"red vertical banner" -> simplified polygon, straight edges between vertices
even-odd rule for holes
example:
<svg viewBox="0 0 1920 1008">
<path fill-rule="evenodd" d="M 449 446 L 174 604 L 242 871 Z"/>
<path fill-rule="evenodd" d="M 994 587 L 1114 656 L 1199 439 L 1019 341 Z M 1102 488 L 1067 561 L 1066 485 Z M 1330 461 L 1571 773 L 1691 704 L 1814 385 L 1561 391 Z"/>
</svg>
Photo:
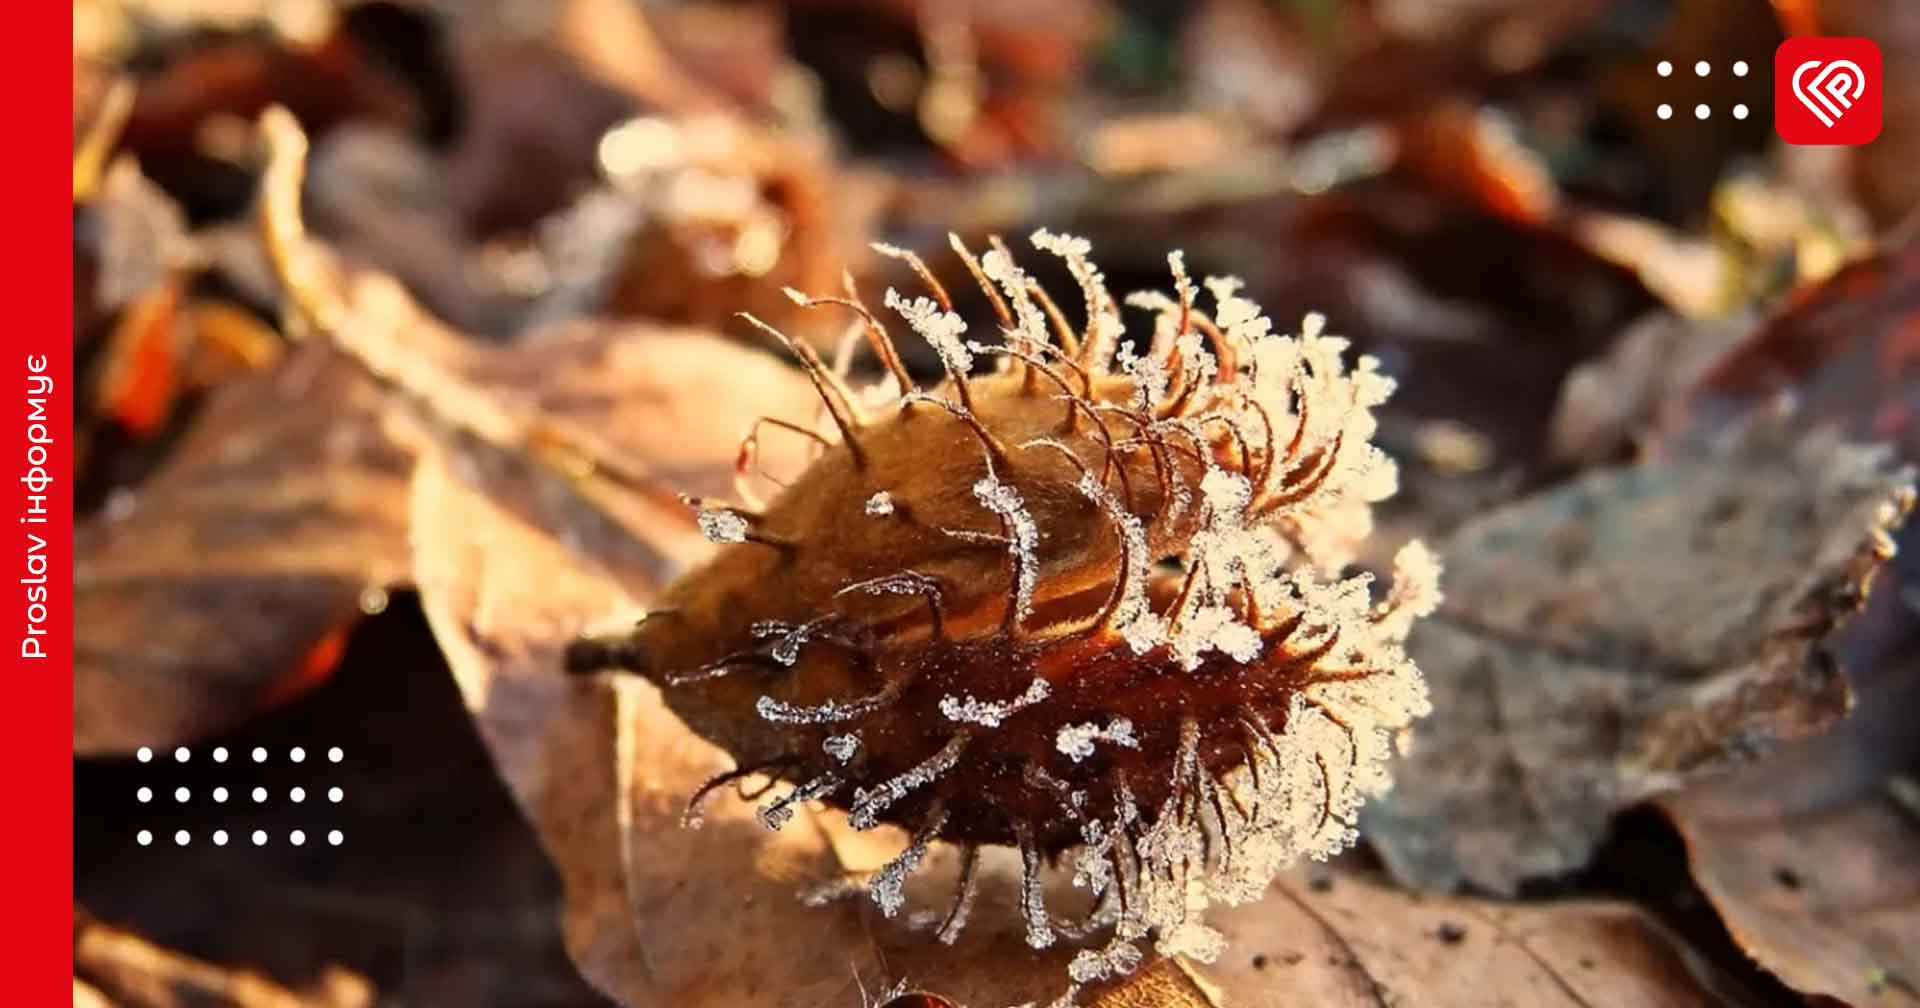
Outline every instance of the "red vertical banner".
<svg viewBox="0 0 1920 1008">
<path fill-rule="evenodd" d="M 72 719 L 74 526 L 73 483 L 74 368 L 71 186 L 72 152 L 71 18 L 65 6 L 30 2 L 7 11 L 18 36 L 10 58 L 13 127 L 19 139 L 4 164 L 9 239 L 15 250 L 9 257 L 7 338 L 0 359 L 0 405 L 11 417 L 0 428 L 5 434 L 6 511 L 14 516 L 0 563 L 7 564 L 4 651 L 12 667 L 0 707 L 0 752 L 9 787 L 11 828 L 0 831 L 9 896 L 4 939 L 6 1002 L 30 1007 L 71 1002 L 73 819 Z"/>
</svg>

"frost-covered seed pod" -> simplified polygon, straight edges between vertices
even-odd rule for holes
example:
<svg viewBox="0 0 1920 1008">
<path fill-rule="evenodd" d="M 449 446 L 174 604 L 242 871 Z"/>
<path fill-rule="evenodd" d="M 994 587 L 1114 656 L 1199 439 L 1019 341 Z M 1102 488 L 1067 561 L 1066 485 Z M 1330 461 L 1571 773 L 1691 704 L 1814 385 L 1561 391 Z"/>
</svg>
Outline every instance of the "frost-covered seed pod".
<svg viewBox="0 0 1920 1008">
<path fill-rule="evenodd" d="M 1387 785 L 1388 738 L 1427 710 L 1426 690 L 1401 645 L 1413 620 L 1436 606 L 1438 563 L 1417 543 L 1400 551 L 1392 593 L 1376 605 L 1367 575 L 1343 576 L 1354 545 L 1371 531 L 1369 506 L 1394 490 L 1394 467 L 1371 443 L 1374 410 L 1393 388 L 1368 357 L 1348 368 L 1345 343 L 1310 315 L 1295 335 L 1280 335 L 1232 280 L 1209 278 L 1210 315 L 1174 254 L 1173 293 L 1129 297 L 1156 316 L 1147 338 L 1125 342 L 1121 315 L 1083 241 L 1039 232 L 1033 244 L 1066 260 L 1091 321 L 1078 332 L 999 244 L 982 259 L 953 244 L 995 311 L 1004 342 L 977 342 L 928 268 L 898 249 L 930 289 L 883 301 L 938 352 L 947 377 L 877 409 L 784 335 L 814 379 L 833 424 L 813 465 L 758 511 L 696 502 L 717 554 L 666 590 L 656 613 L 627 637 L 576 649 L 654 680 L 689 726 L 735 755 L 742 773 L 766 772 L 798 787 L 763 810 L 771 827 L 787 821 L 797 797 L 845 808 L 858 829 L 891 822 L 915 837 L 908 851 L 873 878 L 873 897 L 889 915 L 901 908 L 901 885 L 932 842 L 1019 847 L 1029 876 L 1021 904 L 1035 946 L 1054 940 L 1036 876 L 1043 861 L 1068 856 L 1116 944 L 1075 959 L 1075 982 L 1126 972 L 1138 958 L 1132 941 L 1151 935 L 1161 952 L 1210 957 L 1220 940 L 1198 917 L 1210 900 L 1252 900 L 1292 860 L 1329 854 L 1353 840 L 1357 806 Z M 795 300 L 856 311 L 893 383 L 906 384 L 890 335 L 849 287 L 845 297 Z M 938 934 L 951 941 L 971 899 L 972 850 L 959 895 Z"/>
</svg>

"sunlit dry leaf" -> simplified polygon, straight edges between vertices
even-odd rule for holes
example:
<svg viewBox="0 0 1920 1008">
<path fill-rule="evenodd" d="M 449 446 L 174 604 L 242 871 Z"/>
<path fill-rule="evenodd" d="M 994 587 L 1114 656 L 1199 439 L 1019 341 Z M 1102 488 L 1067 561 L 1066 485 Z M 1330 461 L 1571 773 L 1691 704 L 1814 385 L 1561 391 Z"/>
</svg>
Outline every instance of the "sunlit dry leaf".
<svg viewBox="0 0 1920 1008">
<path fill-rule="evenodd" d="M 770 131 L 736 118 L 709 115 L 694 117 L 642 116 L 608 131 L 599 146 L 599 167 L 607 181 L 543 226 L 541 247 L 553 283 L 538 308 L 543 319 L 596 313 L 722 328 L 741 309 L 783 325 L 797 322 L 824 347 L 835 342 L 846 320 L 807 316 L 782 294 L 783 286 L 818 292 L 838 288 L 843 270 L 867 259 L 873 185 L 836 170 L 820 137 Z"/>
<path fill-rule="evenodd" d="M 1465 882 L 1509 894 L 1526 878 L 1559 874 L 1585 864 L 1614 810 L 1696 776 L 1825 729 L 1848 709 L 1848 686 L 1820 641 L 1862 602 L 1868 578 L 1892 552 L 1891 535 L 1911 498 L 1911 474 L 1895 470 L 1883 451 L 1848 446 L 1827 435 L 1794 438 L 1787 424 L 1771 418 L 1699 454 L 1625 470 L 1599 472 L 1471 523 L 1441 548 L 1449 559 L 1447 604 L 1409 643 L 1428 678 L 1440 716 L 1423 725 L 1389 795 L 1363 812 L 1363 827 L 1399 878 L 1424 887 L 1445 888 Z"/>
<path fill-rule="evenodd" d="M 232 969 L 186 957 L 129 932 L 85 918 L 84 912 L 74 938 L 74 968 L 85 980 L 75 979 L 76 1008 L 84 1004 L 118 1005 L 122 1008 L 372 1008 L 376 994 L 365 978 L 339 967 L 330 967 L 308 988 L 296 991 L 248 969 Z"/>
<path fill-rule="evenodd" d="M 1309 870 L 1282 877 L 1264 901 L 1220 913 L 1218 923 L 1229 936 L 1233 954 L 1204 970 L 1204 980 L 1226 992 L 1225 1005 L 1270 1008 L 1303 1005 L 1470 1005 L 1474 1004 L 1691 1006 L 1724 1003 L 1715 993 L 1727 982 L 1704 967 L 1643 910 L 1621 903 L 1586 901 L 1521 905 L 1410 893 L 1365 874 Z"/>
<path fill-rule="evenodd" d="M 74 746 L 78 754 L 105 754 L 193 740 L 228 728 L 313 682 L 332 662 L 314 649 L 359 612 L 361 593 L 406 577 L 405 478 L 409 460 L 379 429 L 382 395 L 348 360 L 315 347 L 274 370 L 236 382 L 215 395 L 163 468 L 139 488 L 116 493 L 103 512 L 77 529 Z"/>
<path fill-rule="evenodd" d="M 1835 807 L 1793 811 L 1774 800 L 1767 775 L 1748 774 L 1733 786 L 1665 797 L 1659 803 L 1685 838 L 1693 875 L 1737 944 L 1760 965 L 1796 991 L 1853 1004 L 1920 1004 L 1920 861 L 1920 821 L 1911 802 L 1904 807 L 1882 793 Z"/>
</svg>

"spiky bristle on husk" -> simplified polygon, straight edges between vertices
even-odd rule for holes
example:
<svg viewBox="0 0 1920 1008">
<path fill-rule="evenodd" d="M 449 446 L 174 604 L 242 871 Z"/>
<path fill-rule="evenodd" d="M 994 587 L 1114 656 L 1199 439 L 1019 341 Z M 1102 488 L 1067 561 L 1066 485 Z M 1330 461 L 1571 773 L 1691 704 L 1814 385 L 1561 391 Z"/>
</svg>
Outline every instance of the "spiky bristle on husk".
<svg viewBox="0 0 1920 1008">
<path fill-rule="evenodd" d="M 1161 951 L 1210 957 L 1219 940 L 1198 918 L 1209 900 L 1251 900 L 1293 859 L 1323 856 L 1351 842 L 1359 802 L 1385 787 L 1390 734 L 1428 710 L 1424 686 L 1401 646 L 1412 621 L 1436 605 L 1438 564 L 1416 543 L 1400 551 L 1392 594 L 1375 605 L 1367 575 L 1341 576 L 1370 527 L 1369 506 L 1394 491 L 1394 467 L 1371 443 L 1374 409 L 1392 390 L 1370 357 L 1346 366 L 1345 344 L 1310 315 L 1295 335 L 1278 335 L 1232 280 L 1208 279 L 1209 313 L 1173 254 L 1174 292 L 1128 298 L 1153 314 L 1153 329 L 1132 343 L 1084 241 L 1038 232 L 1033 244 L 1066 260 L 1089 321 L 1077 332 L 999 244 L 979 259 L 953 244 L 1002 317 L 1002 340 L 976 343 L 928 268 L 899 249 L 930 287 L 925 297 L 887 291 L 885 302 L 940 354 L 945 380 L 873 408 L 800 344 L 788 342 L 814 377 L 832 427 L 808 430 L 823 448 L 811 466 L 762 509 L 696 502 L 709 537 L 725 543 L 709 563 L 675 583 L 630 637 L 582 650 L 659 682 L 675 712 L 740 762 L 797 785 L 762 810 L 769 825 L 784 823 L 797 799 L 844 808 L 857 828 L 896 823 L 916 836 L 910 850 L 872 880 L 874 899 L 890 914 L 901 905 L 900 885 L 931 841 L 1020 847 L 1027 867 L 1028 938 L 1039 947 L 1054 937 L 1036 877 L 1044 860 L 1070 855 L 1077 881 L 1098 896 L 1094 917 L 1124 943 L 1152 934 Z M 876 353 L 899 381 L 892 339 L 849 287 L 846 297 L 798 302 L 857 311 Z M 1132 960 L 1111 946 L 1074 970 L 1078 982 Z"/>
</svg>

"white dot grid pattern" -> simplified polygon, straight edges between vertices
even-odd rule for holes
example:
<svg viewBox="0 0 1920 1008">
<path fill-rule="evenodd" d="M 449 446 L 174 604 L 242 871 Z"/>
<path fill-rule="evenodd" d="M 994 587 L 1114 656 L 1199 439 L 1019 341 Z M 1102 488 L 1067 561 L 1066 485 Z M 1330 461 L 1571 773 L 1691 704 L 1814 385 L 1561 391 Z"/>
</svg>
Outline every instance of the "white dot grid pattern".
<svg viewBox="0 0 1920 1008">
<path fill-rule="evenodd" d="M 1655 109 L 1656 117 L 1663 121 L 1671 120 L 1676 113 L 1673 104 L 1662 102 Z M 1745 121 L 1750 115 L 1752 110 L 1746 103 L 1737 103 L 1730 108 L 1733 119 Z M 1712 107 L 1705 103 L 1695 104 L 1693 111 L 1695 120 L 1706 121 L 1712 117 Z M 1735 60 L 1730 68 L 1735 77 L 1744 78 L 1751 72 L 1750 64 L 1744 60 Z M 1696 77 L 1707 78 L 1713 70 L 1711 61 L 1699 60 L 1694 63 L 1693 68 Z M 1657 75 L 1663 78 L 1672 77 L 1675 65 L 1669 60 L 1660 60 L 1655 67 Z"/>
<path fill-rule="evenodd" d="M 153 747 L 143 746 L 136 749 L 135 758 L 142 763 L 151 763 L 156 755 Z M 173 751 L 175 762 L 185 764 L 192 759 L 192 750 L 186 746 L 177 746 Z M 143 829 L 136 832 L 135 841 L 142 846 L 149 846 L 155 841 L 152 830 Z M 304 787 L 292 786 L 287 795 L 294 804 L 305 802 L 307 792 Z M 340 746 L 327 748 L 326 758 L 330 763 L 341 764 L 345 755 Z M 295 764 L 304 762 L 306 755 L 303 747 L 295 746 L 288 749 L 287 758 Z M 140 803 L 150 803 L 154 797 L 154 789 L 142 785 L 134 794 Z M 190 830 L 180 829 L 174 833 L 175 845 L 185 847 L 192 843 Z M 342 830 L 330 829 L 325 836 L 329 845 L 338 846 L 345 842 Z M 191 788 L 180 786 L 174 789 L 175 802 L 188 803 L 192 797 Z M 224 802 L 231 796 L 228 788 L 219 785 L 210 791 L 214 802 Z M 288 834 L 289 844 L 300 846 L 306 843 L 306 831 L 295 829 Z M 211 750 L 212 761 L 225 764 L 231 755 L 225 746 Z M 270 754 L 266 747 L 253 747 L 252 756 L 256 764 L 266 763 Z M 344 798 L 343 788 L 332 786 L 325 791 L 329 802 L 338 803 Z M 255 829 L 250 835 L 255 846 L 265 846 L 269 838 L 265 830 Z M 229 839 L 228 831 L 221 829 L 210 834 L 215 846 L 225 846 Z M 265 803 L 269 796 L 267 787 L 257 786 L 251 790 L 255 803 Z"/>
</svg>

